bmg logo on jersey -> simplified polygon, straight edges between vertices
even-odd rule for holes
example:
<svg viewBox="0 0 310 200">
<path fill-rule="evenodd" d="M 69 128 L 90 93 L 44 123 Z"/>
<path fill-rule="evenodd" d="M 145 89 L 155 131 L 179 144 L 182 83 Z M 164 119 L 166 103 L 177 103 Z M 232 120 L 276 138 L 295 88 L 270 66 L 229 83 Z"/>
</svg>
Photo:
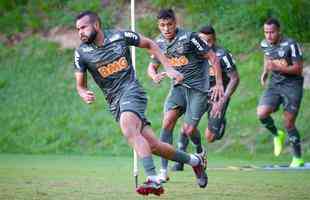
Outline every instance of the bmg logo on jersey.
<svg viewBox="0 0 310 200">
<path fill-rule="evenodd" d="M 173 67 L 179 67 L 181 66 L 186 65 L 190 62 L 189 61 L 185 56 L 180 56 L 182 57 L 175 57 L 169 58 L 169 60 Z"/>
<path fill-rule="evenodd" d="M 128 67 L 128 63 L 125 57 L 121 57 L 121 58 L 117 60 L 112 63 L 110 63 L 104 66 L 101 66 L 99 62 L 97 65 L 98 69 L 98 71 L 104 79 L 105 78 L 111 75 L 124 69 Z"/>
</svg>

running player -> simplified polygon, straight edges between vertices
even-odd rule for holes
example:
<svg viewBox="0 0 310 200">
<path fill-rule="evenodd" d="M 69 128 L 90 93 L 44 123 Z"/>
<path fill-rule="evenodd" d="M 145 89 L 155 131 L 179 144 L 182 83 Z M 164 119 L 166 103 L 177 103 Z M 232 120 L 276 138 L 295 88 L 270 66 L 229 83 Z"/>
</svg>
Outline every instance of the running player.
<svg viewBox="0 0 310 200">
<path fill-rule="evenodd" d="M 220 65 L 222 70 L 222 74 L 224 90 L 224 96 L 216 101 L 212 101 L 211 99 L 208 99 L 208 104 L 210 104 L 208 107 L 208 127 L 205 131 L 205 136 L 208 142 L 212 143 L 216 140 L 220 140 L 223 136 L 225 131 L 226 124 L 226 120 L 225 116 L 226 112 L 229 102 L 230 98 L 236 89 L 239 83 L 239 75 L 234 61 L 229 51 L 221 47 L 216 44 L 216 35 L 215 30 L 211 25 L 203 27 L 199 30 L 199 36 L 208 43 L 209 47 L 213 49 L 220 61 Z M 189 139 L 185 134 L 179 136 L 178 148 L 183 151 L 186 151 Z M 211 89 L 215 84 L 215 76 L 213 66 L 210 66 L 209 69 L 210 85 Z M 183 163 L 175 163 L 171 170 L 178 171 L 183 171 Z M 220 111 L 219 117 L 211 116 L 211 109 L 215 109 Z"/>
<path fill-rule="evenodd" d="M 197 33 L 190 32 L 177 27 L 175 15 L 173 9 L 161 9 L 157 16 L 159 29 L 161 33 L 155 41 L 159 46 L 161 50 L 170 60 L 173 66 L 176 70 L 184 75 L 184 79 L 182 83 L 178 84 L 172 84 L 170 92 L 166 100 L 164 108 L 164 118 L 162 124 L 162 129 L 160 135 L 160 140 L 167 143 L 172 144 L 173 137 L 172 133 L 178 118 L 184 114 L 184 122 L 182 126 L 182 133 L 190 137 L 196 146 L 197 153 L 201 155 L 205 154 L 204 150 L 201 144 L 201 139 L 197 127 L 201 117 L 206 110 L 206 103 L 208 95 L 209 85 L 208 73 L 207 66 L 204 65 L 205 60 L 209 59 L 214 66 L 216 83 L 213 88 L 212 99 L 215 99 L 223 95 L 223 89 L 220 65 L 218 59 L 213 51 L 208 46 L 205 42 L 201 40 Z M 161 80 L 162 75 L 158 70 L 160 63 L 157 58 L 153 58 L 148 67 L 148 75 L 157 83 Z M 168 181 L 168 159 L 162 158 L 161 180 Z"/>
<path fill-rule="evenodd" d="M 272 17 L 265 22 L 263 27 L 265 39 L 261 43 L 261 47 L 264 53 L 264 66 L 261 78 L 261 84 L 265 87 L 268 75 L 271 74 L 268 84 L 260 100 L 257 110 L 257 115 L 262 124 L 270 131 L 274 139 L 274 152 L 275 156 L 279 156 L 282 150 L 283 145 L 285 141 L 285 133 L 277 128 L 271 115 L 272 113 L 276 112 L 281 104 L 282 104 L 284 110 L 283 113 L 285 129 L 292 147 L 293 158 L 290 167 L 298 167 L 304 165 L 304 161 L 302 158 L 300 136 L 295 124 L 303 94 L 303 75 L 302 77 L 303 63 L 302 52 L 298 43 L 292 39 L 282 36 L 280 32 L 280 22 Z"/>
<path fill-rule="evenodd" d="M 161 142 L 156 138 L 144 113 L 146 108 L 147 99 L 144 91 L 136 78 L 130 55 L 129 46 L 133 45 L 141 48 L 145 48 L 161 62 L 165 67 L 167 76 L 174 79 L 178 83 L 183 79 L 183 75 L 170 67 L 169 61 L 160 51 L 157 45 L 149 39 L 131 31 L 105 30 L 101 30 L 101 21 L 96 13 L 89 11 L 84 11 L 76 17 L 76 27 L 82 43 L 76 50 L 74 60 L 76 87 L 78 93 L 82 100 L 88 104 L 92 103 L 95 99 L 95 94 L 87 88 L 87 71 L 91 74 L 97 84 L 105 95 L 110 110 L 114 117 L 119 123 L 123 134 L 132 148 L 134 148 L 142 162 L 147 177 L 147 181 L 136 189 L 138 193 L 144 195 L 152 194 L 159 195 L 164 192 L 163 188 L 157 176 L 152 156 L 152 153 L 166 158 L 172 160 L 186 163 L 192 166 L 197 178 L 197 181 L 200 187 L 206 187 L 207 183 L 207 176 L 204 169 L 204 162 L 202 157 L 198 155 L 189 155 L 183 152 L 175 150 L 171 145 Z"/>
</svg>

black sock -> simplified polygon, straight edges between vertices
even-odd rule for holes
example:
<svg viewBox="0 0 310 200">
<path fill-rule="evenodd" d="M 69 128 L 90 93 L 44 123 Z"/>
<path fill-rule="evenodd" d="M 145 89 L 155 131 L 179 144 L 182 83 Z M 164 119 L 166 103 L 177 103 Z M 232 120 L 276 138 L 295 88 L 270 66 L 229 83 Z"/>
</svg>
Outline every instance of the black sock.
<svg viewBox="0 0 310 200">
<path fill-rule="evenodd" d="M 196 151 L 197 153 L 201 153 L 203 150 L 201 143 L 201 138 L 199 130 L 198 130 L 195 132 L 190 136 L 191 140 L 195 146 L 196 147 Z"/>
<path fill-rule="evenodd" d="M 275 127 L 274 121 L 271 116 L 266 117 L 268 118 L 260 119 L 261 122 L 264 126 L 266 128 L 272 133 L 272 135 L 276 136 L 278 135 L 276 125 Z"/>
<path fill-rule="evenodd" d="M 189 138 L 188 137 L 185 133 L 181 133 L 179 137 L 178 148 L 179 149 L 185 152 L 186 152 L 187 147 L 189 142 Z"/>
<path fill-rule="evenodd" d="M 288 129 L 286 130 L 288 134 L 289 138 L 289 142 L 291 143 L 292 147 L 292 152 L 294 157 L 301 158 L 301 147 L 300 136 L 298 130 L 295 128 L 289 130 Z"/>
</svg>

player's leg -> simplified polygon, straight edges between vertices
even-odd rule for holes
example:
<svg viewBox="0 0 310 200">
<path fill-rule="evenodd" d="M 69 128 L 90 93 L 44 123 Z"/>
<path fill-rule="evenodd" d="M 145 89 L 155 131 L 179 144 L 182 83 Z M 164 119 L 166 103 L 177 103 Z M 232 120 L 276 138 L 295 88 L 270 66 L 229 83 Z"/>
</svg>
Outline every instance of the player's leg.
<svg viewBox="0 0 310 200">
<path fill-rule="evenodd" d="M 209 114 L 211 113 L 208 113 L 208 126 L 205 131 L 205 136 L 208 142 L 211 143 L 222 138 L 225 132 L 226 125 L 226 121 L 225 116 L 228 106 L 229 102 L 227 102 L 223 107 L 221 112 L 220 117 L 214 117 Z"/>
<path fill-rule="evenodd" d="M 155 168 L 154 162 L 152 157 L 151 148 L 147 140 L 143 137 L 141 133 L 144 126 L 150 124 L 146 118 L 144 113 L 145 113 L 147 103 L 147 99 L 145 93 L 142 88 L 136 81 L 131 84 L 127 86 L 119 100 L 115 102 L 113 108 L 119 108 L 114 111 L 116 116 L 119 116 L 119 121 L 122 132 L 129 144 L 133 147 L 142 163 L 145 173 L 147 177 L 147 181 L 143 184 L 139 186 L 136 190 L 139 194 L 146 195 L 151 194 L 159 195 L 163 193 L 164 191 L 162 186 L 158 179 Z"/>
<path fill-rule="evenodd" d="M 207 110 L 207 105 L 208 95 L 207 93 L 203 93 L 199 91 L 187 88 L 186 91 L 186 100 L 187 102 L 186 111 L 184 115 L 184 122 L 182 128 L 182 132 L 186 134 L 190 138 L 196 149 L 197 154 L 198 153 L 203 153 L 204 149 L 201 142 L 201 136 L 199 131 L 198 128 L 197 129 L 200 120 L 203 115 Z"/>
<path fill-rule="evenodd" d="M 179 135 L 177 147 L 177 149 L 182 151 L 186 152 L 187 147 L 189 143 L 189 139 L 187 135 L 182 131 L 181 132 Z M 182 163 L 176 162 L 171 168 L 172 171 L 183 171 L 184 169 L 184 164 Z"/>
<path fill-rule="evenodd" d="M 278 107 L 281 102 L 281 99 L 279 94 L 278 93 L 278 89 L 276 88 L 269 87 L 264 92 L 260 100 L 259 105 L 257 108 L 257 115 L 260 121 L 265 128 L 270 131 L 274 138 L 274 154 L 275 156 L 279 156 L 282 150 L 285 139 L 285 135 L 283 131 L 277 129 L 274 122 L 273 118 L 271 117 L 271 113 L 273 113 Z"/>
<path fill-rule="evenodd" d="M 173 145 L 173 130 L 178 119 L 180 115 L 179 109 L 170 109 L 164 113 L 164 119 L 163 117 L 162 128 L 160 134 L 160 141 Z M 168 173 L 168 160 L 162 157 L 161 158 L 161 163 L 160 178 L 162 182 L 165 182 L 169 180 Z"/>
<path fill-rule="evenodd" d="M 185 98 L 183 89 L 179 86 L 180 87 L 174 87 L 171 89 L 169 94 L 165 102 L 164 109 L 164 116 L 162 124 L 162 128 L 160 134 L 160 141 L 170 144 L 174 143 L 173 142 L 173 130 L 177 121 L 178 118 L 183 114 L 183 110 L 185 106 Z M 164 158 L 161 158 L 161 162 L 160 179 L 164 182 L 168 180 L 169 179 L 168 174 L 168 160 Z"/>
<path fill-rule="evenodd" d="M 204 159 L 203 157 L 197 154 L 196 155 L 190 154 L 177 150 L 171 145 L 170 144 L 159 141 L 155 136 L 151 128 L 147 126 L 146 125 L 143 129 L 142 133 L 144 137 L 148 142 L 150 145 L 152 152 L 157 155 L 165 158 L 165 159 L 183 163 L 187 164 L 191 166 L 192 166 L 196 176 L 198 185 L 203 188 L 207 186 L 208 180 L 207 173 L 206 175 L 204 163 L 205 165 Z"/>
<path fill-rule="evenodd" d="M 283 106 L 284 108 L 284 126 L 288 135 L 289 141 L 291 145 L 292 149 L 293 158 L 290 167 L 296 167 L 303 166 L 304 164 L 304 160 L 302 159 L 301 142 L 300 135 L 298 130 L 295 125 L 295 122 L 297 117 L 303 94 L 303 91 L 302 84 L 299 85 L 286 87 L 286 84 L 282 89 L 282 93 L 284 100 Z"/>
<path fill-rule="evenodd" d="M 193 144 L 196 150 L 196 153 L 200 154 L 203 153 L 204 149 L 201 142 L 201 136 L 200 132 L 197 127 L 198 123 L 197 125 L 189 124 L 185 122 L 184 123 L 182 127 L 182 133 L 186 134 Z"/>
</svg>

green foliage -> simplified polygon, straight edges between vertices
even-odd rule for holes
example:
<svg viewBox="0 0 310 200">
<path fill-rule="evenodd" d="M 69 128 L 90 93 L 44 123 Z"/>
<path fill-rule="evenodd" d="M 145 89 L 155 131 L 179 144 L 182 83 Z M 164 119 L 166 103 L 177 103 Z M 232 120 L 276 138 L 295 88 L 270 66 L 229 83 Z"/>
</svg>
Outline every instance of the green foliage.
<svg viewBox="0 0 310 200">
<path fill-rule="evenodd" d="M 114 12 L 124 3 L 121 1 L 112 5 L 108 5 L 107 7 L 103 7 L 101 1 L 75 0 L 64 0 L 66 1 L 58 0 L 53 1 L 37 0 L 25 0 L 23 1 L 4 1 L 0 6 L 1 12 L 3 16 L 0 19 L 0 24 L 2 25 L 2 29 L 0 32 L 6 34 L 7 36 L 30 29 L 35 31 L 42 30 L 46 30 L 53 27 L 58 26 L 74 26 L 74 19 L 77 14 L 82 11 L 87 10 L 91 10 L 97 12 L 102 17 L 103 27 L 106 28 L 111 27 L 115 22 Z"/>
<path fill-rule="evenodd" d="M 159 33 L 157 26 L 157 21 L 155 17 L 151 15 L 146 15 L 148 16 L 144 16 L 144 17 L 137 20 L 137 30 L 138 32 L 142 32 L 145 36 L 152 38 L 155 38 Z"/>
</svg>

